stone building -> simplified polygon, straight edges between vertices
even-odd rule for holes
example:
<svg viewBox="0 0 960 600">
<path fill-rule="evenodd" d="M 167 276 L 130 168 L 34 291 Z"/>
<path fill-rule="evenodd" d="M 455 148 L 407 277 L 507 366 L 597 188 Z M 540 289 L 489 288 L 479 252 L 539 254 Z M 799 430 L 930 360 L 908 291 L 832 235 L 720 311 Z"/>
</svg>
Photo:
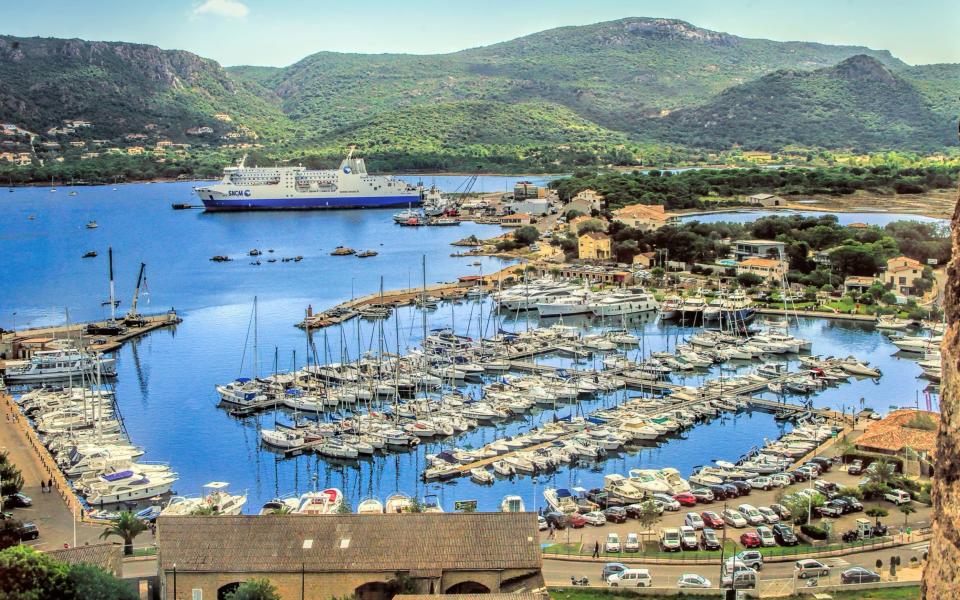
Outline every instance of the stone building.
<svg viewBox="0 0 960 600">
<path fill-rule="evenodd" d="M 749 258 L 742 261 L 737 265 L 736 269 L 737 275 L 748 273 L 756 275 L 769 282 L 775 283 L 780 281 L 785 273 L 783 261 L 765 258 Z"/>
<path fill-rule="evenodd" d="M 651 231 L 659 228 L 667 223 L 667 217 L 663 205 L 656 205 L 634 204 L 613 211 L 613 219 L 631 227 L 643 231 Z"/>
<path fill-rule="evenodd" d="M 122 545 L 113 543 L 101 543 L 89 545 L 78 546 L 71 548 L 58 549 L 47 552 L 49 556 L 57 561 L 68 564 L 86 564 L 98 567 L 120 578 L 123 572 L 122 551 Z"/>
<path fill-rule="evenodd" d="M 158 562 L 164 598 L 182 600 L 218 600 L 250 578 L 269 578 L 284 599 L 324 600 L 351 597 L 361 600 L 386 600 L 398 594 L 464 594 L 532 591 L 543 587 L 537 522 L 535 513 L 414 513 L 385 515 L 353 514 L 321 516 L 294 515 L 187 517 L 159 517 L 157 524 Z"/>
<path fill-rule="evenodd" d="M 922 279 L 924 268 L 923 264 L 916 260 L 904 256 L 900 256 L 887 261 L 887 266 L 884 276 L 884 283 L 897 292 L 908 295 L 912 294 L 918 280 Z"/>
<path fill-rule="evenodd" d="M 769 193 L 759 193 L 746 197 L 746 202 L 753 205 L 767 207 L 779 207 L 784 206 L 788 203 L 783 198 Z"/>
</svg>

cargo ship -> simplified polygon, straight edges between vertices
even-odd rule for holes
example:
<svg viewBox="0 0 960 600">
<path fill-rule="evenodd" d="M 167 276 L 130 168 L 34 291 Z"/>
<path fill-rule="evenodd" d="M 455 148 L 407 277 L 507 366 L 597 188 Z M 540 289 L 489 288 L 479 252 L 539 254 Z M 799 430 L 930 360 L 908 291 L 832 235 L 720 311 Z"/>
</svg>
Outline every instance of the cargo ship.
<svg viewBox="0 0 960 600">
<path fill-rule="evenodd" d="M 393 177 L 368 174 L 363 158 L 354 158 L 351 151 L 336 170 L 309 170 L 302 166 L 288 167 L 246 167 L 244 158 L 239 165 L 225 168 L 222 180 L 213 185 L 195 188 L 195 192 L 207 211 L 298 210 L 379 208 L 406 206 L 421 203 L 421 189 Z"/>
</svg>

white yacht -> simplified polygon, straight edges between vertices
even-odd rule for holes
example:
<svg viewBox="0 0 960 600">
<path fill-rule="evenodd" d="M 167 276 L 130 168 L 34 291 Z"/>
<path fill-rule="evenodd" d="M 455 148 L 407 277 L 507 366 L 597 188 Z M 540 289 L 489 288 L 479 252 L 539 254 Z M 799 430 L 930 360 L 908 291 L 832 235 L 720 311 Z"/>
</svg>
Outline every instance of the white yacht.
<svg viewBox="0 0 960 600">
<path fill-rule="evenodd" d="M 89 378 L 95 375 L 99 369 L 100 377 L 115 377 L 115 362 L 113 358 L 91 355 L 75 349 L 36 351 L 28 361 L 9 361 L 6 365 L 6 372 L 4 377 L 7 383 L 13 384 L 26 383 L 35 383 L 76 378 L 78 382 L 85 376 Z"/>
<path fill-rule="evenodd" d="M 519 496 L 515 495 L 509 495 L 504 497 L 500 505 L 500 512 L 525 512 L 525 507 L 523 499 Z"/>
<path fill-rule="evenodd" d="M 595 300 L 588 305 L 594 314 L 602 317 L 617 316 L 657 310 L 660 306 L 653 295 L 641 289 L 631 289 L 611 293 Z"/>
<path fill-rule="evenodd" d="M 226 515 L 235 515 L 240 514 L 247 500 L 247 494 L 230 494 L 226 490 L 229 484 L 225 482 L 211 482 L 203 486 L 205 493 L 199 497 L 174 496 L 169 501 L 166 507 L 161 511 L 160 515 L 189 515 L 198 510 L 210 509 L 217 514 Z"/>
<path fill-rule="evenodd" d="M 93 505 L 111 504 L 128 501 L 144 499 L 168 493 L 179 477 L 174 473 L 165 473 L 154 476 L 147 476 L 137 475 L 132 471 L 123 471 L 102 476 L 99 481 L 89 486 L 86 498 L 89 503 Z"/>
</svg>

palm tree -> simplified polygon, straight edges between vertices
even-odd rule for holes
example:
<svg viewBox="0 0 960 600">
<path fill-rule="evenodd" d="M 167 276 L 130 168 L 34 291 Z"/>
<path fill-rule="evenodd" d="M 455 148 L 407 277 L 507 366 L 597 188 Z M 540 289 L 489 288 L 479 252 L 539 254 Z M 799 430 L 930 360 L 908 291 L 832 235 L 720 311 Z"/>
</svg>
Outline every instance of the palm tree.
<svg viewBox="0 0 960 600">
<path fill-rule="evenodd" d="M 113 524 L 105 529 L 100 535 L 100 539 L 106 539 L 112 536 L 121 537 L 124 542 L 124 554 L 128 556 L 133 554 L 133 540 L 140 534 L 147 530 L 147 525 L 130 511 L 121 512 L 113 521 Z"/>
<path fill-rule="evenodd" d="M 283 505 L 271 510 L 270 514 L 275 515 L 286 515 L 293 514 L 294 509 L 289 506 L 285 504 Z"/>
<path fill-rule="evenodd" d="M 888 485 L 895 477 L 895 470 L 894 466 L 889 460 L 881 458 L 873 462 L 868 468 L 866 472 L 866 478 L 869 483 L 873 483 L 879 485 Z"/>
<path fill-rule="evenodd" d="M 915 513 L 916 509 L 909 504 L 904 504 L 899 507 L 899 511 L 904 514 L 904 529 L 906 529 L 908 523 L 909 515 Z"/>
</svg>

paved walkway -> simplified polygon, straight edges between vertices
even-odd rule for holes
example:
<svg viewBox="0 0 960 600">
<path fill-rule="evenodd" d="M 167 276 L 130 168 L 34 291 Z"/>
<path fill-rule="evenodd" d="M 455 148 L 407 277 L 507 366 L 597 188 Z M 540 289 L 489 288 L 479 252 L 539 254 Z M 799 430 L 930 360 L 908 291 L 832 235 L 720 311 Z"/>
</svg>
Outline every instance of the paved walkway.
<svg viewBox="0 0 960 600">
<path fill-rule="evenodd" d="M 24 480 L 22 492 L 33 499 L 33 507 L 13 509 L 14 517 L 22 521 L 29 521 L 36 524 L 40 532 L 40 538 L 27 544 L 41 550 L 51 550 L 74 544 L 74 531 L 77 544 L 95 543 L 104 529 L 102 525 L 87 524 L 78 521 L 74 530 L 74 518 L 63 494 L 55 487 L 52 493 L 41 493 L 40 483 L 56 476 L 49 473 L 33 446 L 24 428 L 29 427 L 23 415 L 14 411 L 6 396 L 1 398 L 0 403 L 2 418 L 0 422 L 0 448 L 9 452 L 9 458 L 22 472 Z M 152 536 L 147 532 L 136 539 L 137 546 L 152 543 Z"/>
</svg>

